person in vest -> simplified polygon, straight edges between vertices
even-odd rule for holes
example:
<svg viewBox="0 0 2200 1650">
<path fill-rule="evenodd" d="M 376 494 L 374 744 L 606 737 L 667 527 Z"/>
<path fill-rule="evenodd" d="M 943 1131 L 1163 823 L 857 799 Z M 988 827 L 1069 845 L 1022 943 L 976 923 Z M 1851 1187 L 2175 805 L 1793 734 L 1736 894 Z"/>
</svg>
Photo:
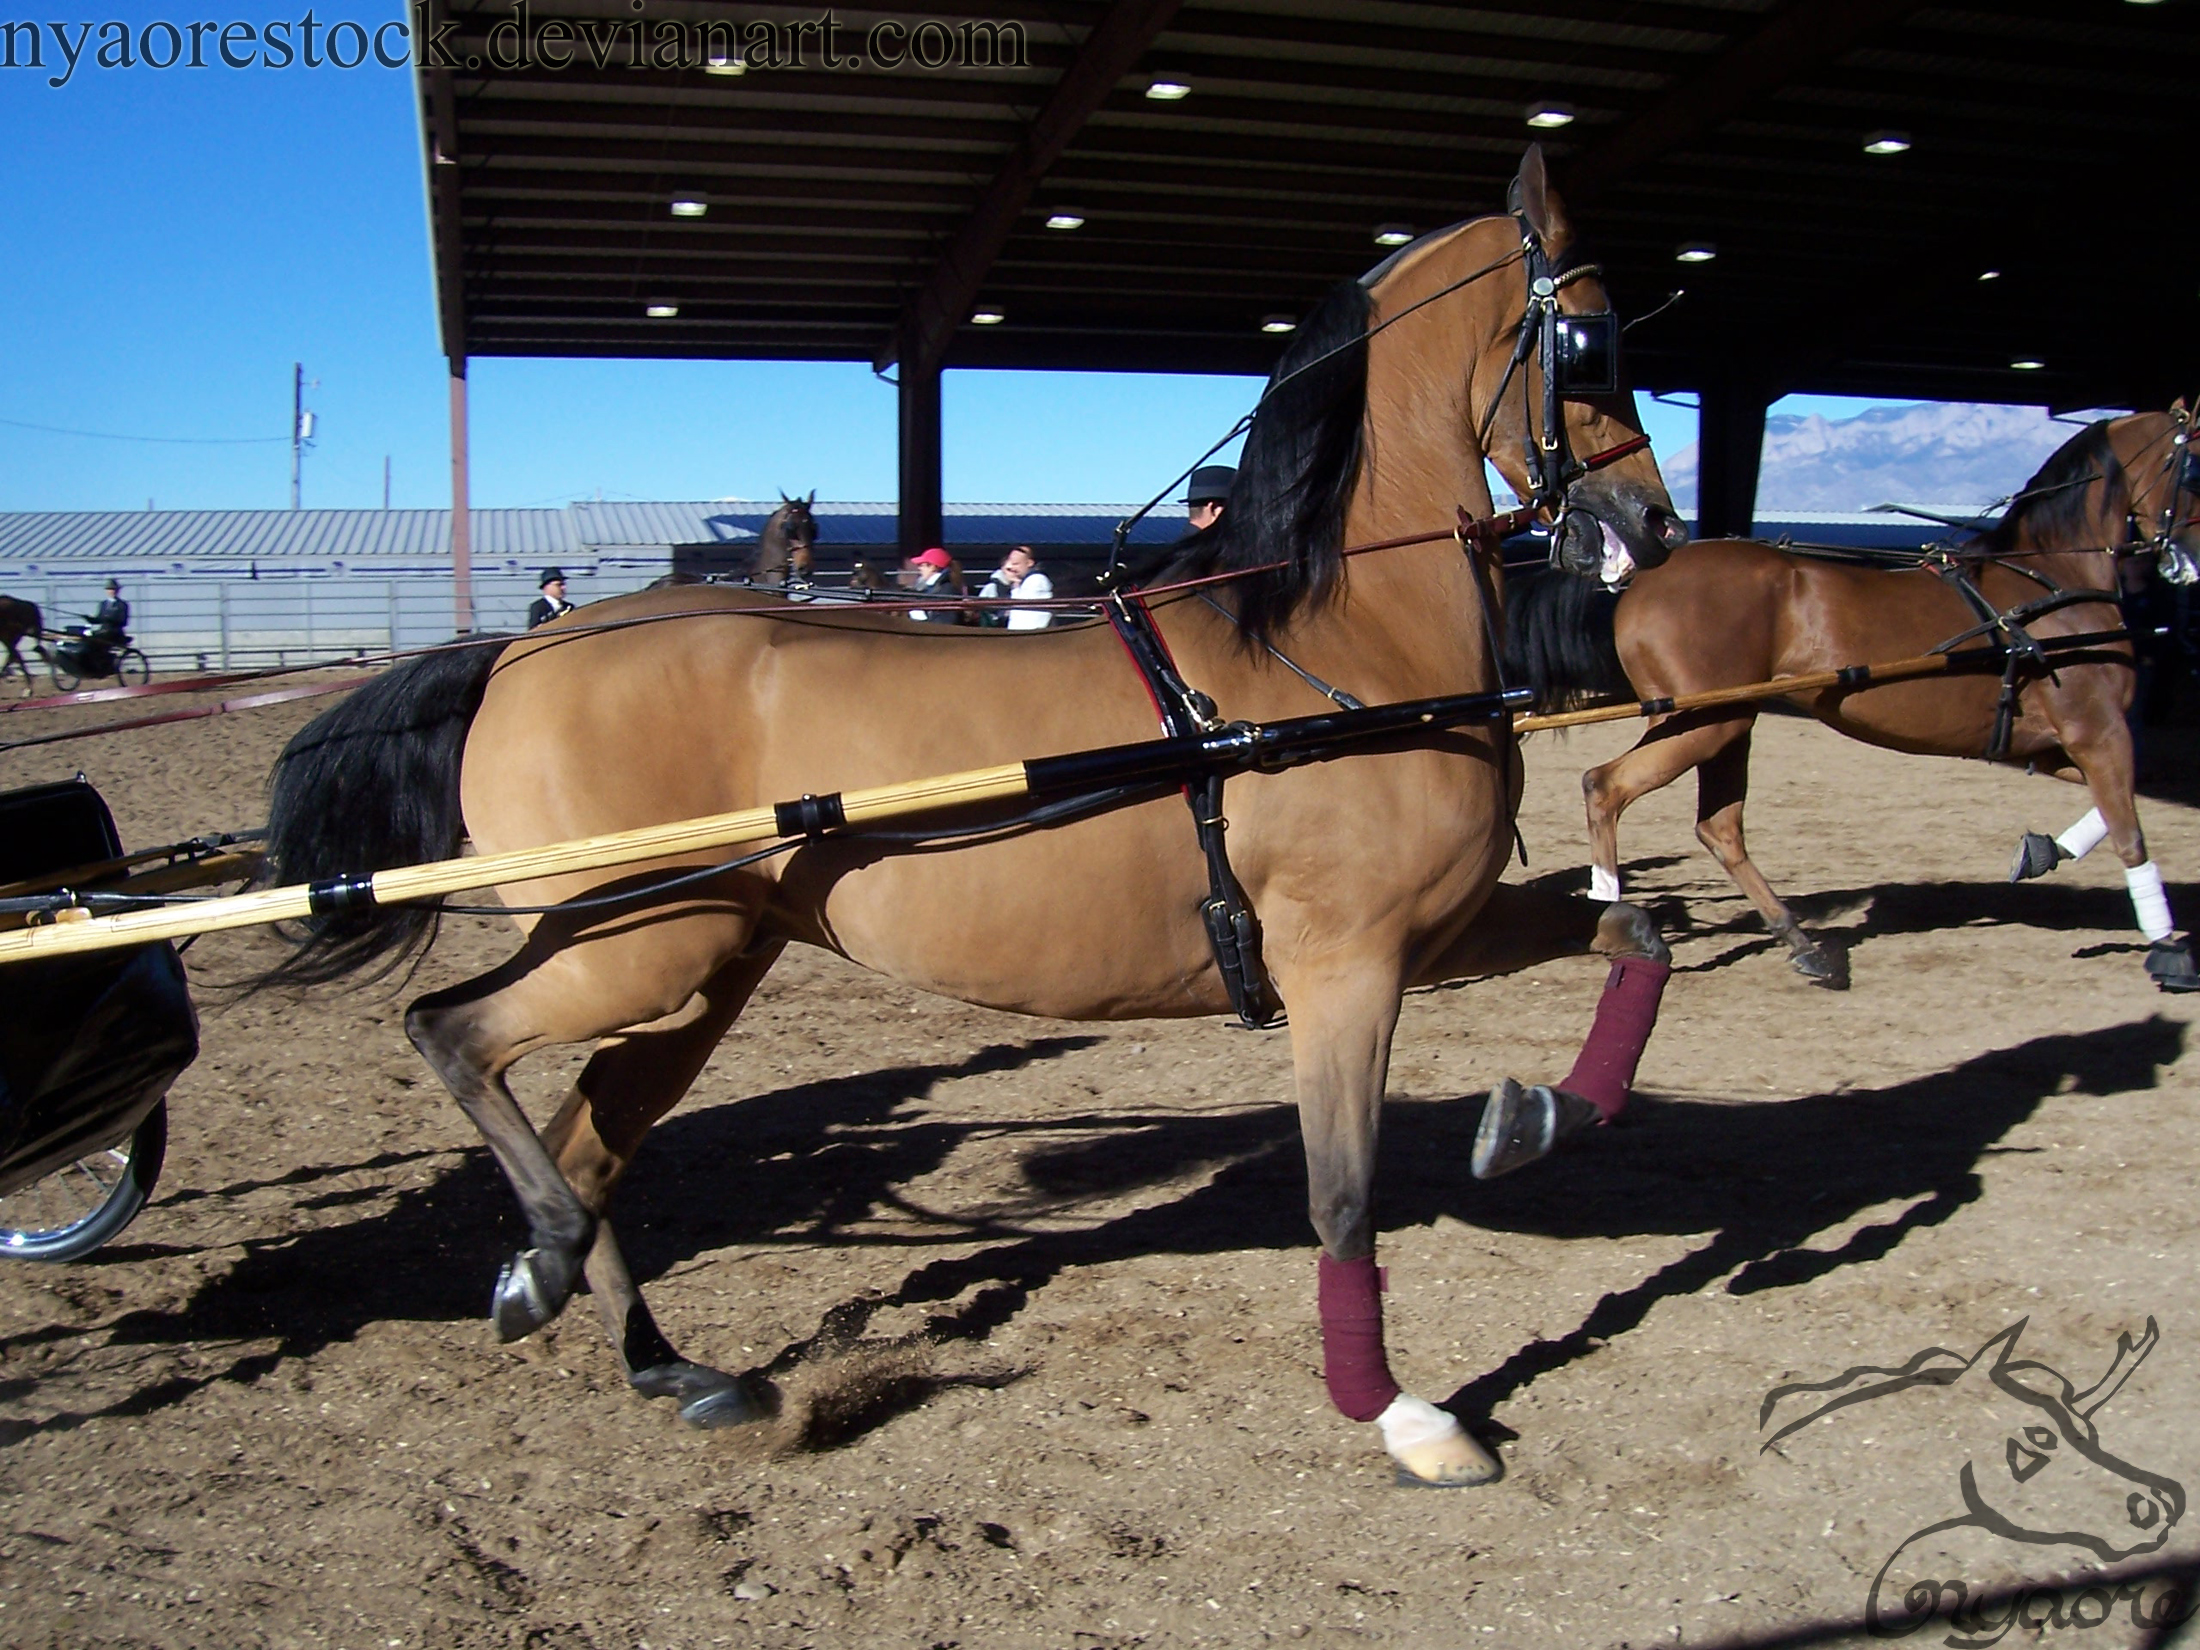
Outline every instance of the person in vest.
<svg viewBox="0 0 2200 1650">
<path fill-rule="evenodd" d="M 1051 580 L 1040 568 L 1029 546 L 1016 546 L 1008 552 L 1001 565 L 981 590 L 981 596 L 989 599 L 1015 598 L 1035 602 L 1050 600 L 1054 594 Z M 1015 631 L 1047 628 L 1054 616 L 1049 609 L 1034 607 L 1013 607 L 986 611 L 981 622 Z"/>
<path fill-rule="evenodd" d="M 538 583 L 541 594 L 530 606 L 527 617 L 527 628 L 531 630 L 549 622 L 575 610 L 575 604 L 566 600 L 566 580 L 561 568 L 551 567 L 543 570 Z"/>
</svg>

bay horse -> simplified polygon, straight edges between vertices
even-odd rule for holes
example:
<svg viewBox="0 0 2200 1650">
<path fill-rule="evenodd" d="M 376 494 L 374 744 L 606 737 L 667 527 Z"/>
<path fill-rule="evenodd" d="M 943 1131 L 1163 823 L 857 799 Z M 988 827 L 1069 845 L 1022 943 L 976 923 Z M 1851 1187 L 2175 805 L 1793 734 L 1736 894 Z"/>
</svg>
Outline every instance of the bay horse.
<svg viewBox="0 0 2200 1650">
<path fill-rule="evenodd" d="M 747 578 L 755 585 L 782 585 L 807 583 L 813 572 L 813 548 L 818 535 L 818 525 L 812 511 L 816 496 L 814 488 L 806 497 L 790 497 L 782 492 L 782 504 L 769 515 L 760 534 L 757 557 Z"/>
<path fill-rule="evenodd" d="M 1201 914 L 1207 871 L 1180 798 L 1149 795 L 1075 822 L 920 855 L 850 834 L 802 841 L 789 856 L 665 892 L 652 879 L 723 863 L 715 852 L 665 861 L 650 872 L 566 875 L 502 888 L 523 940 L 502 966 L 409 1006 L 407 1034 L 483 1134 L 529 1217 L 531 1244 L 499 1278 L 491 1317 L 514 1340 L 553 1318 L 584 1274 L 634 1387 L 708 1426 L 757 1418 L 739 1378 L 682 1358 L 655 1326 L 604 1218 L 612 1191 L 652 1125 L 678 1102 L 788 943 L 815 945 L 938 995 L 1013 1012 L 1081 1021 L 1219 1015 L 1231 1008 Z M 685 586 L 604 602 L 494 650 L 441 652 L 394 669 L 300 732 L 271 777 L 270 860 L 283 882 L 448 856 L 468 837 L 486 852 L 1004 761 L 1155 737 L 1154 700 L 1107 625 L 1021 633 L 914 625 L 891 611 L 794 603 L 740 588 Z M 1262 720 L 1334 708 L 1275 660 L 1271 647 L 1374 703 L 1495 686 L 1481 570 L 1449 535 L 1459 509 L 1489 515 L 1483 448 L 1523 488 L 1540 369 L 1518 373 L 1529 241 L 1563 268 L 1573 231 L 1533 149 L 1521 165 L 1518 210 L 1437 231 L 1331 295 L 1299 330 L 1256 417 L 1225 524 L 1200 550 L 1222 602 L 1155 596 L 1155 617 L 1179 671 L 1233 719 Z M 1450 1415 L 1400 1392 L 1384 1361 L 1372 1194 L 1379 1110 L 1403 990 L 1590 950 L 1615 959 L 1601 1007 L 1663 983 L 1663 944 L 1640 912 L 1499 883 L 1521 780 L 1515 748 L 1500 726 L 1398 739 L 1368 754 L 1236 780 L 1229 794 L 1230 859 L 1265 933 L 1267 970 L 1288 1009 L 1331 1398 L 1352 1420 L 1380 1422 L 1384 1445 L 1413 1484 L 1485 1483 L 1499 1465 Z M 1565 442 L 1612 462 L 1576 467 L 1549 499 L 1556 540 L 1583 572 L 1623 552 L 1653 567 L 1683 534 L 1626 394 L 1563 401 Z M 397 957 L 431 934 L 432 912 L 399 908 L 321 919 L 275 980 L 324 982 Z M 591 1041 L 598 1047 L 540 1137 L 506 1088 L 506 1069 L 533 1049 Z M 1557 297 L 1561 313 L 1602 310 L 1601 286 L 1584 266 Z M 1433 530 L 1442 538 L 1348 560 L 1344 547 Z M 626 888 L 624 906 L 539 910 Z"/>
<path fill-rule="evenodd" d="M 1983 617 L 1951 575 L 1960 571 L 1997 613 L 2039 600 L 2051 589 L 2098 595 L 2024 621 L 2037 639 L 2118 631 L 2119 558 L 2148 550 L 2184 580 L 2200 550 L 2194 530 L 2188 411 L 2181 405 L 2092 423 L 2050 456 L 1992 529 L 1951 556 L 1895 567 L 1858 564 L 1746 540 L 1698 540 L 1632 581 L 1596 631 L 1590 587 L 1543 580 L 1509 606 L 1510 664 L 1549 709 L 1588 693 L 1653 699 L 1920 655 L 1981 627 Z M 2175 938 L 2159 871 L 2149 858 L 2135 803 L 2133 746 L 2126 719 L 2136 686 L 2132 645 L 2121 639 L 2049 656 L 2024 671 L 2016 703 L 2000 738 L 2002 680 L 1994 671 L 1798 693 L 1787 701 L 1850 737 L 1900 751 L 2017 763 L 2087 786 L 2095 808 L 2057 841 L 2029 832 L 2010 880 L 2022 880 L 2108 840 L 2123 863 L 2152 975 L 2165 990 L 2200 990 L 2187 940 Z M 1618 822 L 1629 805 L 1693 769 L 1698 776 L 1697 835 L 1791 953 L 1792 966 L 1817 984 L 1845 984 L 1844 960 L 1800 925 L 1748 854 L 1743 829 L 1750 745 L 1759 705 L 1750 703 L 1655 716 L 1632 750 L 1583 774 L 1594 896 L 1619 899 Z"/>
<path fill-rule="evenodd" d="M 36 691 L 30 667 L 19 650 L 19 645 L 27 636 L 35 652 L 51 666 L 51 658 L 43 644 L 43 620 L 40 608 L 33 602 L 0 594 L 0 645 L 6 646 L 6 663 L 0 663 L 0 679 L 4 679 L 11 669 L 20 670 L 24 680 L 24 697 L 31 697 Z"/>
</svg>

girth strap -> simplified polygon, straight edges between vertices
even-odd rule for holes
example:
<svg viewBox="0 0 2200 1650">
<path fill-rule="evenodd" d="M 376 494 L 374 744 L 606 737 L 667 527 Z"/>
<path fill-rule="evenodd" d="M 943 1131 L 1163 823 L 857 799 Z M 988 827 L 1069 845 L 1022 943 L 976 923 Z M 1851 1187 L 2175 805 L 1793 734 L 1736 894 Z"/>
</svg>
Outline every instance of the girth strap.
<svg viewBox="0 0 2200 1650">
<path fill-rule="evenodd" d="M 1209 774 L 1183 788 L 1209 877 L 1209 894 L 1199 907 L 1216 962 L 1238 1020 L 1251 1029 L 1265 1029 L 1275 1023 L 1283 1008 L 1263 965 L 1259 923 L 1228 861 L 1221 774 Z M 1117 591 L 1108 596 L 1102 608 L 1144 682 L 1167 736 L 1181 737 L 1209 731 L 1221 725 L 1213 700 L 1185 684 L 1143 599 L 1135 591 Z"/>
<path fill-rule="evenodd" d="M 2066 607 L 2097 604 L 2117 605 L 2113 591 L 2066 589 L 2032 568 L 2010 568 L 2045 588 L 2046 594 L 2004 610 L 1996 609 L 1957 559 L 1942 551 L 1928 551 L 1922 563 L 1963 596 L 1982 622 L 1937 646 L 1933 652 L 1947 653 L 1977 637 L 1989 640 L 2002 654 L 2001 684 L 1993 725 L 1984 755 L 1990 762 L 2004 759 L 2009 751 L 2025 673 L 2031 666 L 2050 679 L 2059 681 L 2045 649 L 2026 629 L 2027 622 Z"/>
</svg>

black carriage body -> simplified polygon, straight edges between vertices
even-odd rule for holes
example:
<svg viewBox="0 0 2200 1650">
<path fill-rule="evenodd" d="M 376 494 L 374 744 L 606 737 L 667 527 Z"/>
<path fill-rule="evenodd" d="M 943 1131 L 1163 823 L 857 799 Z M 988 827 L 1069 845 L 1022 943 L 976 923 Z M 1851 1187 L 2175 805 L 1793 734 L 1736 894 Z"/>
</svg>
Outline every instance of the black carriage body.
<svg viewBox="0 0 2200 1650">
<path fill-rule="evenodd" d="M 183 969 L 172 945 L 164 941 L 133 948 L 0 967 L 0 1196 L 5 1196 L 79 1159 L 127 1140 L 197 1053 L 197 1024 Z M 121 856 L 122 848 L 108 808 L 93 786 L 79 779 L 0 794 L 0 882 L 18 881 Z"/>
</svg>

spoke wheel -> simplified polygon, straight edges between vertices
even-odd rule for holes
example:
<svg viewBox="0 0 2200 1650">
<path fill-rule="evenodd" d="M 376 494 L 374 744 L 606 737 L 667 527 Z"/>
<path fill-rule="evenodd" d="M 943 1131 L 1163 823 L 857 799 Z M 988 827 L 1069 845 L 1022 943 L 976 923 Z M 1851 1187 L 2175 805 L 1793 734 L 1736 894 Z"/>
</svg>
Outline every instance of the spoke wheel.
<svg viewBox="0 0 2200 1650">
<path fill-rule="evenodd" d="M 150 673 L 149 663 L 145 655 L 135 648 L 127 648 L 119 654 L 116 661 L 116 676 L 123 684 L 129 686 L 143 686 L 149 681 Z"/>
<path fill-rule="evenodd" d="M 51 674 L 54 687 L 57 692 L 74 692 L 81 686 L 82 677 L 57 662 L 51 666 Z"/>
<path fill-rule="evenodd" d="M 0 1199 L 0 1257 L 56 1262 L 81 1259 L 118 1235 L 142 1209 L 159 1175 L 164 1156 L 167 1130 L 165 1099 L 154 1107 L 127 1143 L 86 1157 Z"/>
</svg>

